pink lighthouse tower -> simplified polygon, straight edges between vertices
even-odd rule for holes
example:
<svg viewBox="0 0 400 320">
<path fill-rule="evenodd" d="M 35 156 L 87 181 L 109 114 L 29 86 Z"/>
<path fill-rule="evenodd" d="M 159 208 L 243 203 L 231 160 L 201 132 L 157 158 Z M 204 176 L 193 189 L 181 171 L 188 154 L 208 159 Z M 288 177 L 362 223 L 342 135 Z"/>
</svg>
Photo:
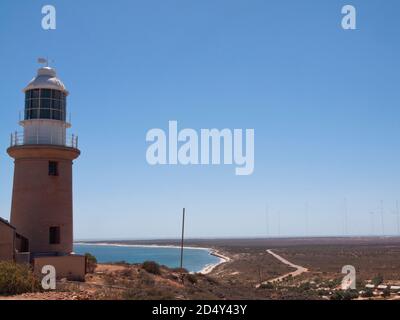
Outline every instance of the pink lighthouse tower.
<svg viewBox="0 0 400 320">
<path fill-rule="evenodd" d="M 57 77 L 56 70 L 47 65 L 40 68 L 34 78 L 23 90 L 25 97 L 25 104 L 24 115 L 20 122 L 23 132 L 11 134 L 11 145 L 7 152 L 15 161 L 11 216 L 11 223 L 29 242 L 29 249 L 32 258 L 43 256 L 63 256 L 70 255 L 73 251 L 73 207 L 72 174 L 73 161 L 79 157 L 78 138 L 73 135 L 68 135 L 67 130 L 72 126 L 67 120 L 67 98 L 69 93 L 61 80 Z"/>
</svg>

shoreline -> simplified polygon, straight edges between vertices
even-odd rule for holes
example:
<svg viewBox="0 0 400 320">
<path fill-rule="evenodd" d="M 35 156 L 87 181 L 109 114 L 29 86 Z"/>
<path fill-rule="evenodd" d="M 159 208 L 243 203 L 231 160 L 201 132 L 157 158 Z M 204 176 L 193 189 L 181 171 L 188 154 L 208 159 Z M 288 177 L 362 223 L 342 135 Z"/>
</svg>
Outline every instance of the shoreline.
<svg viewBox="0 0 400 320">
<path fill-rule="evenodd" d="M 144 245 L 138 244 L 130 244 L 110 243 L 105 242 L 99 243 L 75 242 L 74 245 L 98 246 L 106 246 L 125 247 L 146 248 L 164 248 L 169 249 L 167 248 L 174 249 L 180 249 L 181 247 L 177 245 L 156 245 L 142 244 Z M 203 247 L 184 246 L 184 249 L 197 250 L 202 250 L 211 251 L 214 249 Z"/>
<path fill-rule="evenodd" d="M 221 254 L 218 250 L 211 248 L 202 247 L 184 246 L 184 249 L 195 250 L 201 250 L 206 251 L 212 256 L 219 258 L 221 260 L 218 262 L 213 264 L 209 264 L 199 271 L 193 273 L 197 273 L 205 275 L 210 274 L 217 266 L 226 263 L 232 260 L 228 257 Z M 175 245 L 148 245 L 130 244 L 108 243 L 107 242 L 93 243 L 84 242 L 75 242 L 74 245 L 93 246 L 108 246 L 123 247 L 146 248 L 158 248 L 175 249 L 179 249 L 182 247 Z"/>
<path fill-rule="evenodd" d="M 214 249 L 210 249 L 210 255 L 214 256 L 219 258 L 220 260 L 219 262 L 215 264 L 211 264 L 204 267 L 199 273 L 203 275 L 205 275 L 209 274 L 218 266 L 228 262 L 232 259 L 228 257 L 223 255 L 218 251 Z"/>
</svg>

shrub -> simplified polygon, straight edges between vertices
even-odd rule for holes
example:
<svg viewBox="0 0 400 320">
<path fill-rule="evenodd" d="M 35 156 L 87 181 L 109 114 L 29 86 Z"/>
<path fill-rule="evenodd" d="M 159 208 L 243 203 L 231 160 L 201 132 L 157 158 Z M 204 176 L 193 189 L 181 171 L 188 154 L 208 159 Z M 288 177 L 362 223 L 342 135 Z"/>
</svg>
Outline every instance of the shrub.
<svg viewBox="0 0 400 320">
<path fill-rule="evenodd" d="M 344 291 L 340 290 L 339 291 L 335 291 L 333 295 L 331 296 L 331 300 L 350 300 L 357 299 L 359 296 L 358 292 L 355 290 L 348 290 Z"/>
<path fill-rule="evenodd" d="M 383 290 L 383 295 L 382 293 L 383 297 L 384 297 L 386 298 L 391 296 L 391 292 L 389 288 L 387 288 Z"/>
<path fill-rule="evenodd" d="M 311 284 L 308 282 L 303 282 L 305 283 L 301 283 L 301 285 L 299 287 L 300 291 L 307 291 L 311 289 Z"/>
<path fill-rule="evenodd" d="M 359 294 L 357 290 L 346 290 L 345 292 L 344 290 L 343 296 L 343 300 L 350 300 L 357 299 L 359 296 Z"/>
<path fill-rule="evenodd" d="M 87 264 L 86 265 L 86 272 L 89 273 L 94 273 L 95 270 L 97 266 L 97 261 L 96 257 L 89 253 L 86 253 L 85 255 Z"/>
<path fill-rule="evenodd" d="M 336 291 L 335 291 L 330 298 L 332 300 L 342 300 L 342 296 L 340 292 Z"/>
<path fill-rule="evenodd" d="M 184 268 L 172 268 L 174 269 L 169 269 L 173 272 L 178 273 L 182 273 L 186 274 L 190 272 L 186 269 Z"/>
<path fill-rule="evenodd" d="M 143 269 L 149 273 L 156 275 L 160 275 L 161 274 L 160 265 L 153 261 L 147 261 L 142 264 L 142 269 Z"/>
<path fill-rule="evenodd" d="M 361 296 L 365 298 L 370 298 L 374 296 L 373 291 L 372 289 L 368 288 L 362 293 L 362 295 Z"/>
<path fill-rule="evenodd" d="M 384 279 L 382 275 L 380 274 L 376 275 L 372 280 L 372 283 L 376 286 L 381 285 L 383 283 Z"/>
<path fill-rule="evenodd" d="M 171 290 L 165 289 L 156 288 L 152 288 L 144 290 L 144 289 L 139 290 L 134 288 L 127 290 L 123 292 L 122 297 L 125 300 L 171 300 L 175 299 L 175 297 Z"/>
<path fill-rule="evenodd" d="M 35 277 L 33 273 L 28 265 L 20 265 L 13 262 L 0 262 L 0 295 L 13 295 L 25 293 L 39 291 L 40 289 L 39 281 Z"/>
<path fill-rule="evenodd" d="M 261 284 L 260 287 L 261 289 L 265 289 L 270 290 L 274 289 L 274 284 L 270 282 L 265 282 Z"/>
<path fill-rule="evenodd" d="M 186 278 L 189 282 L 189 283 L 194 284 L 196 284 L 198 280 L 196 276 L 197 275 L 192 274 L 188 274 L 187 273 Z"/>
</svg>

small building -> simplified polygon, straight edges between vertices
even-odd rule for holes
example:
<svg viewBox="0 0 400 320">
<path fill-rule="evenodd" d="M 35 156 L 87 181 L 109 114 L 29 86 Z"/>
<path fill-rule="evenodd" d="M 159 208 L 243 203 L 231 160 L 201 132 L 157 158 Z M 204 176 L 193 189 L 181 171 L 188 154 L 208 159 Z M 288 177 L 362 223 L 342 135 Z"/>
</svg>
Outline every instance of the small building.
<svg viewBox="0 0 400 320">
<path fill-rule="evenodd" d="M 16 232 L 16 228 L 7 221 L 1 218 L 0 219 L 0 261 L 14 261 L 22 263 L 30 263 L 29 250 L 29 242 L 27 239 Z"/>
<path fill-rule="evenodd" d="M 13 261 L 15 256 L 14 254 L 15 238 L 16 231 L 14 227 L 5 220 L 1 218 L 0 219 L 0 261 Z"/>
</svg>

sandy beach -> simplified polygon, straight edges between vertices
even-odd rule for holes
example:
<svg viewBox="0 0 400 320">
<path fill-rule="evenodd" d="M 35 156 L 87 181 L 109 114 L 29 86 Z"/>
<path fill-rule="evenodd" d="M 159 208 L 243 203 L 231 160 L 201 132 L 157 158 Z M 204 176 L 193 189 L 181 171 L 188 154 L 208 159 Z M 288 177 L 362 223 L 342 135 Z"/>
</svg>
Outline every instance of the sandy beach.
<svg viewBox="0 0 400 320">
<path fill-rule="evenodd" d="M 209 252 L 209 254 L 216 257 L 220 259 L 218 263 L 206 265 L 202 270 L 197 273 L 205 275 L 209 274 L 218 266 L 227 262 L 228 262 L 232 259 L 222 254 L 218 251 L 214 249 L 205 247 L 188 246 L 184 246 L 184 249 L 197 250 L 203 250 Z M 180 249 L 180 246 L 174 245 L 169 245 L 147 244 L 124 244 L 108 242 L 103 242 L 95 243 L 85 242 L 81 241 L 74 244 L 79 245 L 104 246 L 126 247 L 143 248 L 171 248 Z"/>
</svg>

